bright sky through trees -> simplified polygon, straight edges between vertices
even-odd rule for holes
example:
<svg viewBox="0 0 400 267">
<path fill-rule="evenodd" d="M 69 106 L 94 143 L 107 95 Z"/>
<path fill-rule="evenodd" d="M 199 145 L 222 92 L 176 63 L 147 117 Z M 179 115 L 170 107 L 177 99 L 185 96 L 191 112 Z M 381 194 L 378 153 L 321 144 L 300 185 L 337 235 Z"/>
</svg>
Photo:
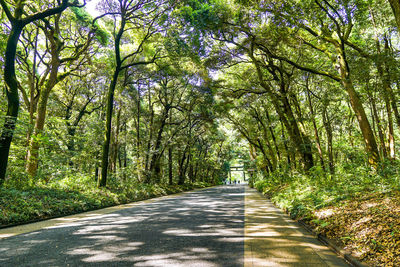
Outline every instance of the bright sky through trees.
<svg viewBox="0 0 400 267">
<path fill-rule="evenodd" d="M 182 189 L 187 184 L 217 184 L 226 178 L 234 159 L 240 159 L 247 170 L 252 169 L 250 184 L 271 196 L 295 217 L 315 219 L 317 209 L 330 205 L 340 205 L 357 197 L 386 197 L 395 203 L 400 175 L 399 151 L 400 147 L 400 49 L 399 45 L 400 5 L 395 0 L 304 1 L 174 0 L 102 0 L 101 10 L 96 10 L 97 0 L 90 1 L 83 9 L 83 2 L 69 0 L 17 1 L 0 0 L 0 49 L 2 88 L 0 96 L 0 186 L 6 190 L 71 190 L 114 193 L 122 198 L 137 199 L 132 194 L 166 185 Z M 362 257 L 376 265 L 394 262 L 398 265 L 399 247 L 389 245 L 390 235 L 383 231 L 377 236 L 371 232 L 364 238 L 344 240 L 364 253 Z M 391 252 L 384 256 L 378 256 L 381 246 Z M 334 233 L 343 236 L 357 237 L 357 233 Z M 392 226 L 370 227 L 364 229 L 387 229 Z M 335 225 L 332 220 L 317 227 Z M 399 228 L 390 232 L 398 238 Z"/>
</svg>

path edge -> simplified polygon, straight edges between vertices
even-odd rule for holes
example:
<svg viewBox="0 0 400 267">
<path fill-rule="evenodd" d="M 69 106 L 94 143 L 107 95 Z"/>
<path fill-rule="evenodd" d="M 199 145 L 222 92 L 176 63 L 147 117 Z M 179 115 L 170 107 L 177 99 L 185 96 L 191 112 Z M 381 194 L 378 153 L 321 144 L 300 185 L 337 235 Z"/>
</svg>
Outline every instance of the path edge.
<svg viewBox="0 0 400 267">
<path fill-rule="evenodd" d="M 322 243 L 328 247 L 337 254 L 341 256 L 349 263 L 353 266 L 356 267 L 369 267 L 369 265 L 367 265 L 361 262 L 349 251 L 342 248 L 338 245 L 336 243 L 334 240 L 330 239 L 323 235 L 319 233 L 318 233 L 311 227 L 302 220 L 295 220 L 291 219 L 299 225 L 304 229 L 310 233 Z"/>
<path fill-rule="evenodd" d="M 145 202 L 151 200 L 156 200 L 162 198 L 179 196 L 180 195 L 187 194 L 193 192 L 204 190 L 220 186 L 222 185 L 214 185 L 212 186 L 200 188 L 196 188 L 186 191 L 159 196 L 151 197 L 144 199 L 143 199 L 136 201 L 128 202 L 123 204 L 119 204 L 90 209 L 73 213 L 67 213 L 53 216 L 40 219 L 36 219 L 17 223 L 5 225 L 0 225 L 0 230 L 3 230 L 15 227 L 27 225 L 61 218 L 65 217 L 70 216 L 78 215 L 95 211 L 100 211 L 105 209 L 116 208 L 120 206 L 122 206 L 132 204 L 140 204 L 141 202 Z"/>
<path fill-rule="evenodd" d="M 359 261 L 351 252 L 342 248 L 338 245 L 336 243 L 334 240 L 330 239 L 325 236 L 321 234 L 316 232 L 311 226 L 307 224 L 302 220 L 296 220 L 292 219 L 290 215 L 287 211 L 282 209 L 275 204 L 271 199 L 257 190 L 255 190 L 265 198 L 269 199 L 274 206 L 278 209 L 282 211 L 286 214 L 290 216 L 288 217 L 295 223 L 296 223 L 302 228 L 313 235 L 320 242 L 326 246 L 332 251 L 338 255 L 344 258 L 347 263 L 354 267 L 370 267 L 370 265 L 368 265 Z"/>
</svg>

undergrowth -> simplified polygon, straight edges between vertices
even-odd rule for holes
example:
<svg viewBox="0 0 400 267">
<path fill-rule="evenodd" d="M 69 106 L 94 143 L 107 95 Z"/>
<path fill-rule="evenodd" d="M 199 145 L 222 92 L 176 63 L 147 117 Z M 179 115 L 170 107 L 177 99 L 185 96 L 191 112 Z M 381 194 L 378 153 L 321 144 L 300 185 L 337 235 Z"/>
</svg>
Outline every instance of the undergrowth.
<svg viewBox="0 0 400 267">
<path fill-rule="evenodd" d="M 56 182 L 45 184 L 40 182 L 22 187 L 16 187 L 10 184 L 0 189 L 0 225 L 2 226 L 33 221 L 43 219 L 77 213 L 95 209 L 147 199 L 190 190 L 196 188 L 201 188 L 209 186 L 211 184 L 199 182 L 191 184 L 177 185 L 142 184 L 138 183 L 131 185 L 125 184 L 124 186 L 115 184 L 110 181 L 111 187 L 98 189 L 95 182 L 90 177 L 67 177 Z"/>
<path fill-rule="evenodd" d="M 311 169 L 307 175 L 299 172 L 277 171 L 267 176 L 254 181 L 254 187 L 259 191 L 266 195 L 278 206 L 286 211 L 294 218 L 312 219 L 312 212 L 319 209 L 339 202 L 346 199 L 356 198 L 366 193 L 382 192 L 386 192 L 400 189 L 398 167 L 392 165 L 384 168 L 378 171 L 362 166 L 349 166 L 345 164 L 337 167 L 335 175 L 332 175 L 323 171 L 320 166 L 316 166 Z"/>
<path fill-rule="evenodd" d="M 374 266 L 400 266 L 400 190 L 398 166 L 389 164 L 382 168 L 375 170 L 361 166 L 342 165 L 337 167 L 335 175 L 326 174 L 320 167 L 315 167 L 307 174 L 284 172 L 277 171 L 263 178 L 254 181 L 254 188 L 266 195 L 279 207 L 285 210 L 293 219 L 302 220 L 312 226 L 316 231 L 336 240 L 340 244 L 351 251 L 361 260 Z"/>
</svg>

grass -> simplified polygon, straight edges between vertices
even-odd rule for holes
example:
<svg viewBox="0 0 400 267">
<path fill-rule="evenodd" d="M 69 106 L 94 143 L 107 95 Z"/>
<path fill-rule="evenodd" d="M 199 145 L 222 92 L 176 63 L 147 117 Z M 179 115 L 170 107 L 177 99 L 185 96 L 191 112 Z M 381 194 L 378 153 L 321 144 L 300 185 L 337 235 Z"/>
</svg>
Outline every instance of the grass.
<svg viewBox="0 0 400 267">
<path fill-rule="evenodd" d="M 0 226 L 4 226 L 28 222 L 87 211 L 151 198 L 190 190 L 210 186 L 208 183 L 199 183 L 179 185 L 153 185 L 137 184 L 133 186 L 113 186 L 109 188 L 98 189 L 94 183 L 87 179 L 83 178 L 78 181 L 75 179 L 67 178 L 48 185 L 38 184 L 33 186 L 21 188 L 7 187 L 0 188 Z"/>
</svg>

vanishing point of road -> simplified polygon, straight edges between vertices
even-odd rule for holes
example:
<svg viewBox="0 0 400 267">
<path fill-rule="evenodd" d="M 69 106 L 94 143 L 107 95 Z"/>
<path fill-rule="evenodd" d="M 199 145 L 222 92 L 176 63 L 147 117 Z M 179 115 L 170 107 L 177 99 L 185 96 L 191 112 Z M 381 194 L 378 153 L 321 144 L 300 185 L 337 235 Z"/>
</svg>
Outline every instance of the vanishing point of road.
<svg viewBox="0 0 400 267">
<path fill-rule="evenodd" d="M 183 266 L 187 267 L 198 266 L 338 266 L 348 266 L 343 260 L 298 226 L 257 192 L 246 185 L 226 185 L 114 207 L 96 211 L 0 230 L 0 266 L 149 266 Z"/>
</svg>

